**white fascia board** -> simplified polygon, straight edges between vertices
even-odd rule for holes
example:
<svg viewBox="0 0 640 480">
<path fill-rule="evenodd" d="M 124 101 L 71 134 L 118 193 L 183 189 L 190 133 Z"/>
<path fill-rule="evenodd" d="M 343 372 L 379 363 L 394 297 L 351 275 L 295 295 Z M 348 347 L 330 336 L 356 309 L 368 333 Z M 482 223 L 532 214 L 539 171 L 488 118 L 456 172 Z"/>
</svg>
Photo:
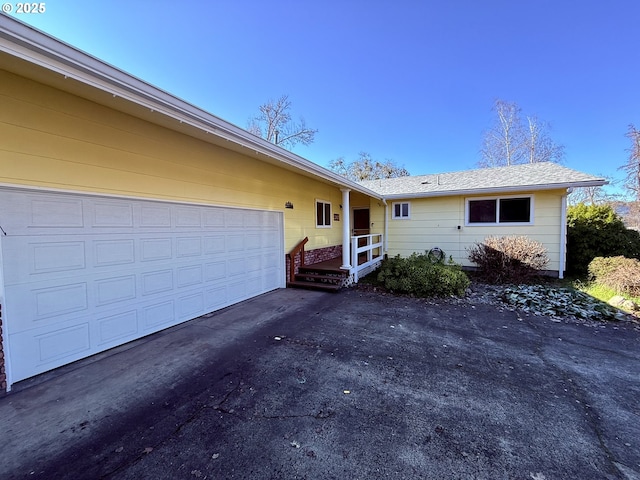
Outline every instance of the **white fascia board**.
<svg viewBox="0 0 640 480">
<path fill-rule="evenodd" d="M 46 34 L 37 29 L 0 13 L 0 50 L 64 76 L 95 88 L 186 124 L 260 154 L 323 179 L 378 199 L 383 199 L 380 194 L 267 141 L 215 116 L 148 83 Z"/>
<path fill-rule="evenodd" d="M 436 197 L 469 195 L 485 195 L 500 194 L 522 192 L 554 190 L 572 188 L 603 186 L 609 182 L 602 180 L 593 181 L 579 182 L 569 182 L 556 184 L 538 185 L 530 185 L 494 188 L 471 189 L 467 189 L 433 192 L 411 193 L 385 195 L 383 199 L 388 200 L 411 199 Z"/>
</svg>

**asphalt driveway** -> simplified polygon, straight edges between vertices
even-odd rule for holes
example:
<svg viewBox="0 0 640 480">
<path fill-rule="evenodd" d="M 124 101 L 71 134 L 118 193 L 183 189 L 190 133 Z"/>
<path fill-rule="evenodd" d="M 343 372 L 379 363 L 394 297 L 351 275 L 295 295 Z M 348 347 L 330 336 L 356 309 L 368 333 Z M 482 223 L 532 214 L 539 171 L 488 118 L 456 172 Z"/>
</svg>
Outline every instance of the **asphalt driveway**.
<svg viewBox="0 0 640 480">
<path fill-rule="evenodd" d="M 331 294 L 288 289 L 273 292 L 21 384 L 12 393 L 0 399 L 0 478 L 227 479 L 537 479 L 640 479 L 640 332 L 630 324 L 561 322 L 523 314 L 478 301 L 428 301 L 352 290 Z"/>
</svg>

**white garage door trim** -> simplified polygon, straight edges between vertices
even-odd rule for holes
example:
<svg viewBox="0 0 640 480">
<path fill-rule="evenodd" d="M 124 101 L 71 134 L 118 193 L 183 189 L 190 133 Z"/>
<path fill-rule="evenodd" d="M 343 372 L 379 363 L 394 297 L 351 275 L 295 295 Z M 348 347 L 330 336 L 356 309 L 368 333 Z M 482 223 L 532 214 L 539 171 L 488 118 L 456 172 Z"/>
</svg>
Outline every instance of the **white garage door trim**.
<svg viewBox="0 0 640 480">
<path fill-rule="evenodd" d="M 0 188 L 0 225 L 6 233 L 1 239 L 2 320 L 8 385 L 24 379 L 275 289 L 285 287 L 283 212 L 69 193 Z"/>
</svg>

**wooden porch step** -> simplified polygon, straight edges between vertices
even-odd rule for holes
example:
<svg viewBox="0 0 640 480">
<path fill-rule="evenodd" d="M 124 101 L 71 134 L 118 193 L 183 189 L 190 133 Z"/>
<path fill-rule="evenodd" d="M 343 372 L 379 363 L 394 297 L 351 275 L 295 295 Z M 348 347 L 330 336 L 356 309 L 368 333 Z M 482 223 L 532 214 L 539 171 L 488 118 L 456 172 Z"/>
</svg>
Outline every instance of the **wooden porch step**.
<svg viewBox="0 0 640 480">
<path fill-rule="evenodd" d="M 317 290 L 336 292 L 341 289 L 340 285 L 332 283 L 320 282 L 308 281 L 300 280 L 296 280 L 293 282 L 288 282 L 287 285 L 288 288 L 297 288 Z"/>
<path fill-rule="evenodd" d="M 314 271 L 304 271 L 306 272 L 299 273 L 295 275 L 295 279 L 298 280 L 311 279 L 315 281 L 329 281 L 327 282 L 336 281 L 342 281 L 347 276 L 343 274 L 337 275 L 333 275 L 321 273 Z"/>
<path fill-rule="evenodd" d="M 327 291 L 337 291 L 341 289 L 348 275 L 346 271 L 339 268 L 340 261 L 335 259 L 334 260 L 311 264 L 299 267 L 298 272 L 294 275 L 293 280 L 287 283 L 287 287 L 313 289 Z"/>
</svg>

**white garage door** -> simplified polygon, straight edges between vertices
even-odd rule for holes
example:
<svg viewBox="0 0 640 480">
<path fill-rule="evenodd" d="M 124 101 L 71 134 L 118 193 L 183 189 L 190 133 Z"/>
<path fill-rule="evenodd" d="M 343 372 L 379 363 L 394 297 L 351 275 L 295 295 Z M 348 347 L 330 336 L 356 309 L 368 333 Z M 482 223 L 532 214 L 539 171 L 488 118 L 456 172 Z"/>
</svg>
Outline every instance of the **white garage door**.
<svg viewBox="0 0 640 480">
<path fill-rule="evenodd" d="M 2 312 L 5 339 L 8 349 L 8 377 L 12 383 L 246 299 L 285 286 L 282 212 L 275 212 L 100 197 L 85 195 L 36 192 L 0 189 L 0 225 L 6 234 L 1 234 L 4 293 Z"/>
</svg>

